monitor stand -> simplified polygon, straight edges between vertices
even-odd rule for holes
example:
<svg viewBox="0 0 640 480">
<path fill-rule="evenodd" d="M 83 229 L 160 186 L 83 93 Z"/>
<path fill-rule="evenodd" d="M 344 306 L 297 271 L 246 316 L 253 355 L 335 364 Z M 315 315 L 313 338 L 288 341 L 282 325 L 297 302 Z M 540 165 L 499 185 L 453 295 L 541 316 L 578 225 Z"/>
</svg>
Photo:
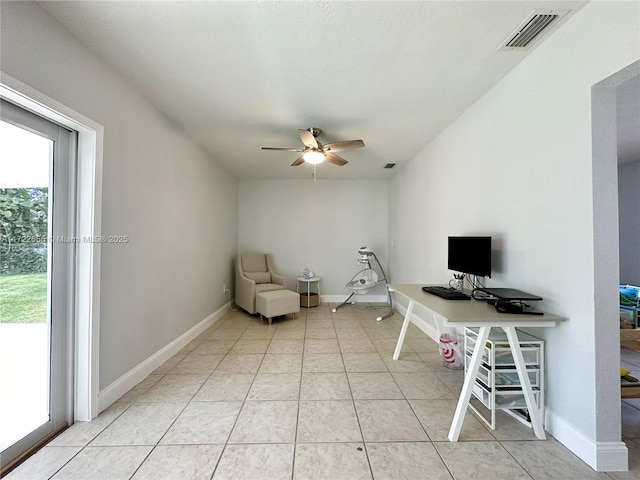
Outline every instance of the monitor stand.
<svg viewBox="0 0 640 480">
<path fill-rule="evenodd" d="M 487 294 L 496 299 L 515 300 L 540 301 L 544 298 L 534 295 L 518 290 L 510 288 L 478 288 L 474 290 L 476 291 L 483 292 Z"/>
<path fill-rule="evenodd" d="M 534 295 L 514 289 L 508 288 L 479 288 L 475 290 L 490 295 L 485 299 L 488 304 L 495 306 L 496 310 L 501 313 L 539 315 L 544 314 L 524 301 L 541 301 L 542 297 Z"/>
<path fill-rule="evenodd" d="M 500 299 L 495 302 L 494 306 L 499 313 L 521 314 L 536 315 L 543 315 L 543 312 L 538 310 L 530 305 L 524 303 L 520 300 L 508 299 Z"/>
</svg>

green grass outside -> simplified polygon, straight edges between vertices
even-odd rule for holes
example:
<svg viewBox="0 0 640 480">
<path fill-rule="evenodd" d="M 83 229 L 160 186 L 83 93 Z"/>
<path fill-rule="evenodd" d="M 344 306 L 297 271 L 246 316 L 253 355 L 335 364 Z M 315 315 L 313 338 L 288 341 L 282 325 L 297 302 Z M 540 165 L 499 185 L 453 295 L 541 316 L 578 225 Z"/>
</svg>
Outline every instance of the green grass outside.
<svg viewBox="0 0 640 480">
<path fill-rule="evenodd" d="M 0 323 L 46 323 L 47 295 L 47 276 L 45 272 L 41 274 L 5 275 L 0 275 Z"/>
</svg>

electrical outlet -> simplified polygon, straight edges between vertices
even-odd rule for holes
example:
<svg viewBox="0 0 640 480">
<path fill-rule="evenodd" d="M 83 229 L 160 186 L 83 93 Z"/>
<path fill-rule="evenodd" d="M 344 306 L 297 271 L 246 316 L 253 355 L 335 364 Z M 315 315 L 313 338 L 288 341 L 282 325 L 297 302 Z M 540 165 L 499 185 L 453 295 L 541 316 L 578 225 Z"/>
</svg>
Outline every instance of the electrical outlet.
<svg viewBox="0 0 640 480">
<path fill-rule="evenodd" d="M 223 294 L 225 294 L 227 290 L 226 285 L 227 284 L 223 284 Z"/>
</svg>

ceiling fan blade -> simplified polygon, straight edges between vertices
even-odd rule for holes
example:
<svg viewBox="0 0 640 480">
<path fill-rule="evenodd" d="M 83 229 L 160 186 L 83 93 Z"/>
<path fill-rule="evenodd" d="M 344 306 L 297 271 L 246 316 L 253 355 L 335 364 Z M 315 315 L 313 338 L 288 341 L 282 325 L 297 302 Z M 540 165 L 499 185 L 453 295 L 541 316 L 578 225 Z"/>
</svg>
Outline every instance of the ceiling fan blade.
<svg viewBox="0 0 640 480">
<path fill-rule="evenodd" d="M 311 146 L 314 148 L 318 148 L 318 143 L 314 136 L 309 130 L 305 130 L 299 129 L 299 135 L 302 142 L 305 146 Z"/>
<path fill-rule="evenodd" d="M 325 161 L 326 161 L 335 165 L 342 166 L 348 163 L 345 159 L 337 155 L 327 152 L 326 151 L 325 157 Z"/>
<path fill-rule="evenodd" d="M 364 147 L 365 145 L 362 140 L 352 140 L 348 141 L 345 141 L 326 144 L 322 147 L 325 151 L 336 152 L 344 151 Z"/>
<path fill-rule="evenodd" d="M 303 156 L 300 156 L 296 161 L 291 164 L 291 166 L 298 166 L 305 162 Z"/>
<path fill-rule="evenodd" d="M 288 151 L 301 152 L 305 151 L 303 149 L 295 148 L 289 148 L 271 147 L 262 147 L 263 150 L 269 150 L 284 151 Z"/>
</svg>

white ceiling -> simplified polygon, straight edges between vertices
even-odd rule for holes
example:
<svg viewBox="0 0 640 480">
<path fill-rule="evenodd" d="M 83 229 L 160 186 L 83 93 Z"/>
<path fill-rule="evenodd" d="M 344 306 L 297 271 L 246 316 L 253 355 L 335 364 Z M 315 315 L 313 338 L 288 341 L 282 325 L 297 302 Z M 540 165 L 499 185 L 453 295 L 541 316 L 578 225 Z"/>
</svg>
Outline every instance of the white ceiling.
<svg viewBox="0 0 640 480">
<path fill-rule="evenodd" d="M 362 138 L 366 148 L 343 153 L 349 164 L 343 167 L 323 164 L 318 167 L 318 179 L 385 179 L 395 171 L 382 169 L 387 162 L 401 164 L 411 158 L 541 43 L 523 51 L 496 51 L 499 46 L 534 8 L 571 8 L 564 22 L 586 2 L 510 1 L 246 2 L 151 2 L 59 1 L 40 4 L 87 46 L 131 81 L 175 126 L 190 135 L 239 178 L 310 178 L 311 166 L 290 167 L 297 153 L 262 151 L 261 146 L 300 147 L 297 129 L 315 126 L 323 130 L 322 143 Z"/>
</svg>

